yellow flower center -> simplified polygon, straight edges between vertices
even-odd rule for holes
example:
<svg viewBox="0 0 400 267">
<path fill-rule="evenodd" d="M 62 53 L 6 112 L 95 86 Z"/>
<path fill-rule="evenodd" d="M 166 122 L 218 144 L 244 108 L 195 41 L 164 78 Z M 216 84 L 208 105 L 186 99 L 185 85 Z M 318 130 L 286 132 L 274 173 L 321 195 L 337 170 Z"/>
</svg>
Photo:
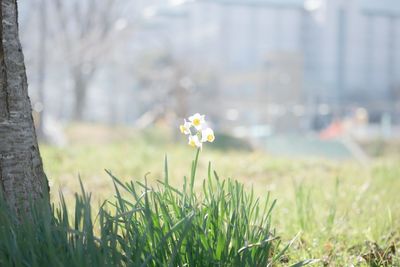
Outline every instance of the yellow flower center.
<svg viewBox="0 0 400 267">
<path fill-rule="evenodd" d="M 195 126 L 199 126 L 200 124 L 200 119 L 199 118 L 195 118 L 194 120 L 193 118 L 193 125 Z"/>
<path fill-rule="evenodd" d="M 180 125 L 180 129 L 181 133 L 183 133 L 187 130 L 185 126 L 184 125 Z"/>
<path fill-rule="evenodd" d="M 207 136 L 207 140 L 210 142 L 213 142 L 215 138 L 214 135 L 210 134 Z"/>
<path fill-rule="evenodd" d="M 189 144 L 193 147 L 195 147 L 196 146 L 196 142 L 194 140 L 190 140 Z"/>
</svg>

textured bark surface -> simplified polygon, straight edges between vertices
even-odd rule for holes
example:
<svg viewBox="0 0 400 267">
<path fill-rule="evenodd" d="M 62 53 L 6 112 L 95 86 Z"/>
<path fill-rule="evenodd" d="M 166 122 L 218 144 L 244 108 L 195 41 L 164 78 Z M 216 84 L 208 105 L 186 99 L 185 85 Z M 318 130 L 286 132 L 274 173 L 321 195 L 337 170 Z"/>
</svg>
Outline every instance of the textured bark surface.
<svg viewBox="0 0 400 267">
<path fill-rule="evenodd" d="M 19 39 L 17 18 L 18 16 L 16 0 L 1 0 L 0 11 L 1 21 L 0 34 L 1 38 L 0 47 L 0 190 L 2 190 L 6 201 L 10 207 L 20 214 L 29 210 L 30 202 L 43 198 L 48 196 L 49 190 L 47 179 L 43 170 L 42 162 L 39 151 L 31 111 L 31 104 L 28 95 L 28 87 L 23 55 Z"/>
</svg>

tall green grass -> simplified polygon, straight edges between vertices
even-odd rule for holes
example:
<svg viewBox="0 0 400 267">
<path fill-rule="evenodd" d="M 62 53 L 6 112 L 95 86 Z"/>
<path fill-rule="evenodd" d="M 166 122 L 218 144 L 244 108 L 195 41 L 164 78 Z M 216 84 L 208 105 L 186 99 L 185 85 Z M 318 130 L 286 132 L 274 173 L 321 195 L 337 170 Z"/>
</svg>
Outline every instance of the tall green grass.
<svg viewBox="0 0 400 267">
<path fill-rule="evenodd" d="M 283 259 L 291 243 L 283 245 L 271 224 L 271 217 L 275 203 L 268 196 L 263 204 L 254 196 L 253 191 L 245 191 L 243 185 L 234 180 L 221 180 L 209 163 L 207 179 L 203 181 L 203 192 L 195 192 L 194 188 L 199 150 L 192 164 L 190 176 L 183 179 L 181 188 L 175 188 L 169 184 L 168 164 L 166 159 L 164 177 L 156 186 L 150 187 L 146 181 L 123 183 L 109 171 L 107 171 L 114 183 L 115 198 L 106 202 L 94 212 L 91 202 L 91 194 L 86 192 L 81 182 L 81 193 L 75 195 L 75 205 L 71 214 L 61 193 L 60 204 L 50 208 L 45 204 L 32 207 L 32 212 L 24 218 L 16 218 L 8 209 L 4 201 L 0 201 L 0 266 L 166 266 L 277 266 Z M 306 260 L 291 266 L 302 266 L 311 262 Z"/>
</svg>

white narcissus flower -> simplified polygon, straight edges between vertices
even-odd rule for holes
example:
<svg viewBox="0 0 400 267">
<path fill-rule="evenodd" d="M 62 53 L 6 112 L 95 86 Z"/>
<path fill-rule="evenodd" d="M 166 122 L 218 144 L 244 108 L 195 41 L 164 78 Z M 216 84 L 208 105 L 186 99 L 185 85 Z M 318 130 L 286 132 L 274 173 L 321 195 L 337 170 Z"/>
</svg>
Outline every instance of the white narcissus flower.
<svg viewBox="0 0 400 267">
<path fill-rule="evenodd" d="M 192 124 L 197 130 L 200 130 L 205 123 L 205 115 L 201 115 L 198 113 L 195 114 L 189 117 L 189 120 Z"/>
<path fill-rule="evenodd" d="M 193 147 L 202 148 L 202 144 L 199 139 L 197 135 L 191 135 L 189 136 L 189 140 L 188 144 Z"/>
<path fill-rule="evenodd" d="M 180 129 L 181 133 L 185 134 L 186 135 L 187 135 L 191 133 L 190 131 L 191 123 L 188 121 L 184 120 L 184 124 L 182 125 L 180 125 Z"/>
<path fill-rule="evenodd" d="M 214 131 L 210 128 L 205 128 L 207 129 L 202 130 L 201 136 L 202 134 L 201 142 L 207 142 L 205 141 L 212 142 L 216 139 L 215 138 Z"/>
<path fill-rule="evenodd" d="M 213 142 L 215 139 L 214 131 L 210 128 L 208 126 L 205 120 L 205 115 L 201 115 L 197 113 L 188 118 L 188 122 L 185 118 L 184 124 L 180 125 L 180 131 L 184 134 L 188 136 L 188 144 L 193 147 L 202 149 L 202 144 L 205 142 Z"/>
</svg>

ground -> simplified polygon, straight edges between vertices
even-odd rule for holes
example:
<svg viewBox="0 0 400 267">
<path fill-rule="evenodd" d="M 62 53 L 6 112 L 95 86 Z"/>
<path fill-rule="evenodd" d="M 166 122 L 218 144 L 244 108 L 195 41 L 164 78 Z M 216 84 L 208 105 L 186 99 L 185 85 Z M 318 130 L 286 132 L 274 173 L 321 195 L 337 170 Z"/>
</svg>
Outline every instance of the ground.
<svg viewBox="0 0 400 267">
<path fill-rule="evenodd" d="M 354 161 L 332 161 L 320 159 L 310 159 L 276 158 L 260 150 L 249 151 L 244 145 L 242 150 L 230 150 L 214 144 L 207 144 L 200 155 L 200 167 L 197 179 L 197 192 L 201 194 L 201 184 L 207 173 L 207 167 L 209 161 L 222 179 L 232 178 L 244 183 L 250 191 L 252 187 L 257 195 L 262 200 L 269 194 L 278 201 L 273 212 L 273 225 L 277 234 L 286 242 L 297 236 L 287 256 L 287 260 L 292 261 L 312 258 L 321 259 L 319 265 L 324 266 L 368 266 L 363 258 L 370 258 L 371 267 L 375 258 L 378 266 L 400 266 L 399 250 L 400 242 L 400 170 L 399 157 L 393 154 L 389 157 L 375 158 L 363 165 Z M 46 172 L 50 180 L 52 200 L 58 203 L 58 190 L 64 194 L 69 204 L 73 205 L 73 194 L 79 190 L 78 176 L 80 176 L 87 190 L 93 192 L 93 200 L 95 204 L 112 197 L 113 192 L 112 183 L 104 169 L 110 169 L 114 175 L 125 181 L 132 180 L 143 181 L 145 176 L 152 183 L 163 178 L 164 159 L 167 155 L 171 183 L 177 186 L 182 184 L 184 176 L 190 174 L 190 164 L 195 154 L 194 150 L 187 146 L 185 138 L 177 133 L 162 129 L 155 129 L 138 132 L 128 128 L 117 127 L 111 128 L 87 125 L 68 127 L 67 133 L 70 143 L 62 148 L 41 144 L 41 151 Z"/>
</svg>

